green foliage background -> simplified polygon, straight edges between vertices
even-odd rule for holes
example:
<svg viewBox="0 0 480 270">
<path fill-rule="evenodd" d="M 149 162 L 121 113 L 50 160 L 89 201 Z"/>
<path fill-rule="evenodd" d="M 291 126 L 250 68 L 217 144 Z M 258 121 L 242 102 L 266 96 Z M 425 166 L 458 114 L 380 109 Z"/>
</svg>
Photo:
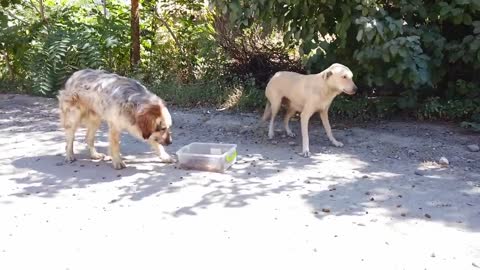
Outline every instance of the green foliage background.
<svg viewBox="0 0 480 270">
<path fill-rule="evenodd" d="M 463 126 L 478 127 L 480 120 L 480 27 L 480 0 L 429 1 L 407 0 L 378 1 L 368 0 L 213 0 L 209 2 L 186 0 L 141 0 L 141 65 L 135 70 L 130 69 L 130 8 L 128 2 L 106 1 L 105 14 L 102 4 L 89 1 L 37 0 L 3 0 L 0 12 L 0 84 L 31 93 L 53 96 L 72 72 L 84 67 L 101 68 L 138 78 L 172 102 L 184 105 L 210 104 L 251 109 L 262 107 L 264 103 L 262 92 L 266 81 L 276 70 L 286 69 L 315 74 L 334 62 L 340 62 L 352 68 L 356 81 L 364 91 L 362 95 L 338 98 L 333 107 L 334 115 L 352 118 L 390 117 L 402 112 L 421 119 L 463 120 Z M 232 103 L 232 94 L 242 93 L 240 99 Z"/>
</svg>

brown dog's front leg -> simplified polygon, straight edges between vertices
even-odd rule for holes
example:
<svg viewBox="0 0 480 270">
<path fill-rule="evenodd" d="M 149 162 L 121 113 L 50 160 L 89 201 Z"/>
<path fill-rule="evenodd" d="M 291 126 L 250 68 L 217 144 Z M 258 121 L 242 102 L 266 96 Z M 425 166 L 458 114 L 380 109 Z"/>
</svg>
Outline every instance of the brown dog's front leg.
<svg viewBox="0 0 480 270">
<path fill-rule="evenodd" d="M 333 135 L 331 129 L 330 122 L 329 124 L 328 110 L 324 110 L 319 113 L 322 121 L 323 126 L 327 135 L 327 136 L 332 143 L 334 145 L 337 147 L 342 147 L 343 145 L 343 143 L 336 140 Z"/>
<path fill-rule="evenodd" d="M 109 124 L 109 136 L 110 154 L 112 158 L 112 163 L 114 168 L 118 170 L 118 169 L 122 169 L 127 167 L 123 161 L 122 161 L 120 153 L 120 131 L 115 128 L 113 124 Z"/>
<path fill-rule="evenodd" d="M 175 161 L 175 159 L 170 156 L 165 150 L 164 146 L 152 140 L 149 140 L 148 142 L 154 151 L 159 157 L 162 162 L 167 163 L 174 163 Z"/>
</svg>

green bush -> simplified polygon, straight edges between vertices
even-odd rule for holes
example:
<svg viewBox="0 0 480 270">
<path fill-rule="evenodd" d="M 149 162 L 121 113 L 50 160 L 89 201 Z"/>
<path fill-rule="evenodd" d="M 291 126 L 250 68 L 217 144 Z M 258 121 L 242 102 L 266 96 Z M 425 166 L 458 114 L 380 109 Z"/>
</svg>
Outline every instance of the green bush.
<svg viewBox="0 0 480 270">
<path fill-rule="evenodd" d="M 478 95 L 480 79 L 478 75 L 480 68 L 480 0 L 432 1 L 406 0 L 384 1 L 371 1 L 351 0 L 347 1 L 325 0 L 316 1 L 298 0 L 214 0 L 217 11 L 229 16 L 238 27 L 247 28 L 258 23 L 264 23 L 265 29 L 272 28 L 283 31 L 285 43 L 299 46 L 300 53 L 306 58 L 306 67 L 311 72 L 319 72 L 334 62 L 341 62 L 351 67 L 360 86 L 378 94 L 393 94 L 397 96 L 397 107 L 411 110 L 423 106 L 420 113 L 427 117 L 437 117 L 460 118 L 472 115 L 472 106 L 467 97 L 458 94 L 448 96 L 452 84 L 461 81 L 475 85 L 470 91 Z M 442 110 L 437 103 L 442 103 Z M 420 105 L 427 99 L 425 105 Z"/>
</svg>

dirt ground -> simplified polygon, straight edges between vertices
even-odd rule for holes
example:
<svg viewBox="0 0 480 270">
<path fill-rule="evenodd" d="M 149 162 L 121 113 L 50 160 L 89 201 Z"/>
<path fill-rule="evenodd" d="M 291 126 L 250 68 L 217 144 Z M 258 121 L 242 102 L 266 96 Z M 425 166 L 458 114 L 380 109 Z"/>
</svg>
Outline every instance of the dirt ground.
<svg viewBox="0 0 480 270">
<path fill-rule="evenodd" d="M 85 129 L 78 133 L 75 148 L 78 160 L 71 164 L 64 164 L 64 136 L 58 125 L 56 100 L 18 95 L 0 95 L 0 269 L 327 269 L 480 269 L 480 153 L 469 150 L 467 145 L 480 144 L 480 136 L 450 125 L 412 122 L 391 122 L 359 123 L 333 122 L 334 135 L 346 145 L 342 148 L 335 148 L 329 144 L 317 116 L 310 124 L 311 158 L 300 157 L 300 137 L 288 139 L 280 129 L 274 141 L 268 141 L 266 124 L 258 124 L 260 115 L 234 113 L 203 109 L 190 110 L 171 108 L 174 123 L 173 136 L 174 143 L 166 149 L 172 154 L 182 146 L 194 141 L 236 143 L 239 155 L 237 163 L 224 174 L 179 169 L 176 164 L 160 164 L 147 145 L 125 134 L 122 138 L 122 151 L 128 168 L 120 171 L 113 170 L 109 161 L 92 161 L 88 159 L 84 141 Z M 98 150 L 107 153 L 106 127 L 97 136 Z M 442 156 L 449 160 L 449 166 L 437 163 Z M 294 121 L 291 128 L 299 134 L 299 122 Z M 282 127 L 280 117 L 276 128 Z"/>
</svg>

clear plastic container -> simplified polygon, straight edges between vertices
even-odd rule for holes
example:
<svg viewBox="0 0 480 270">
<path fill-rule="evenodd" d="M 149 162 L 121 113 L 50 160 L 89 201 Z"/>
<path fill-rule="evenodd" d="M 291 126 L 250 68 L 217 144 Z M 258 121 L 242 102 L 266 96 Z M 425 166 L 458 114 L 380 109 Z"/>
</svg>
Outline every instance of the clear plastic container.
<svg viewBox="0 0 480 270">
<path fill-rule="evenodd" d="M 236 162 L 237 155 L 236 144 L 201 143 L 195 142 L 188 145 L 184 146 L 176 152 L 180 167 L 185 169 L 189 169 L 218 172 L 223 172 Z"/>
</svg>

